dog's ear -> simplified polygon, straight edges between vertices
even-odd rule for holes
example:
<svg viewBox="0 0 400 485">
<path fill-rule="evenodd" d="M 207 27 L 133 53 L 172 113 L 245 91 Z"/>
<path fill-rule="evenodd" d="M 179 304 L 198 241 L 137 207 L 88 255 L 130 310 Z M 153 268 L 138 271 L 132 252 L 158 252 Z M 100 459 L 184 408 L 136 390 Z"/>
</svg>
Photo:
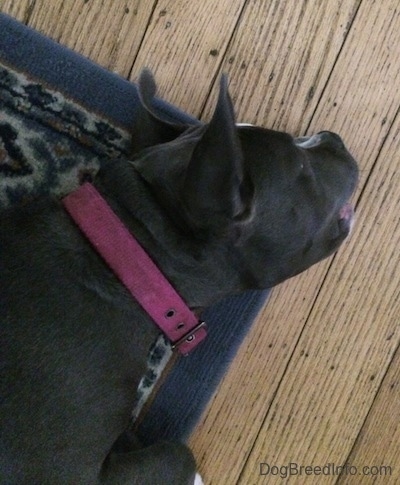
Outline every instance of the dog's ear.
<svg viewBox="0 0 400 485">
<path fill-rule="evenodd" d="M 232 221 L 240 221 L 248 214 L 250 206 L 251 191 L 247 180 L 245 180 L 243 168 L 243 155 L 236 128 L 234 111 L 228 90 L 227 76 L 223 75 L 221 79 L 219 97 L 213 117 L 196 145 L 186 171 L 181 194 L 181 199 L 187 216 L 196 227 L 214 225 L 228 226 Z"/>
<path fill-rule="evenodd" d="M 181 226 L 186 225 L 195 233 L 205 235 L 210 232 L 239 237 L 238 229 L 244 228 L 242 222 L 247 220 L 251 214 L 253 194 L 253 187 L 244 170 L 242 149 L 235 124 L 235 118 L 231 101 L 228 91 L 226 75 L 221 80 L 219 97 L 214 114 L 208 125 L 194 125 L 172 140 L 149 148 L 131 162 L 152 189 L 153 193 Z M 146 95 L 142 89 L 143 102 L 149 94 L 148 89 L 150 84 L 146 82 Z M 151 110 L 145 110 L 151 115 Z"/>
<path fill-rule="evenodd" d="M 139 103 L 132 129 L 132 154 L 138 153 L 144 149 L 156 145 L 168 142 L 176 138 L 188 128 L 187 124 L 174 123 L 161 118 L 153 106 L 153 100 L 156 93 L 156 86 L 153 75 L 150 70 L 144 69 L 140 75 L 138 83 L 138 89 Z"/>
</svg>

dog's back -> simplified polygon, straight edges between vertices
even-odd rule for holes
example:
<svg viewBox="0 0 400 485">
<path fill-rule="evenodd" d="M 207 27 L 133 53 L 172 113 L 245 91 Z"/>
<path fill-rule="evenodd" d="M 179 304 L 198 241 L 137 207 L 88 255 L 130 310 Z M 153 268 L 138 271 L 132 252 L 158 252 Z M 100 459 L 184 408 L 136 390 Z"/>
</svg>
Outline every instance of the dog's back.
<svg viewBox="0 0 400 485">
<path fill-rule="evenodd" d="M 39 483 L 96 483 L 98 473 L 110 451 L 110 445 L 127 426 L 138 383 L 145 371 L 146 355 L 156 333 L 151 324 L 140 325 L 141 313 L 133 299 L 120 290 L 120 285 L 83 238 L 56 201 L 49 199 L 6 211 L 0 218 L 1 330 L 1 359 L 0 402 L 1 438 L 0 483 L 8 484 Z"/>
</svg>

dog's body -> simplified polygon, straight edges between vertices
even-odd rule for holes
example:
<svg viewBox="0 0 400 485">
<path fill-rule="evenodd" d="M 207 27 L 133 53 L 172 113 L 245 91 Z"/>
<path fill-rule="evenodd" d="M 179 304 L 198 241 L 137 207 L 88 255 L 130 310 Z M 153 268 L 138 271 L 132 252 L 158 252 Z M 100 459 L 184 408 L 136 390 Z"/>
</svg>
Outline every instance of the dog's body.
<svg viewBox="0 0 400 485">
<path fill-rule="evenodd" d="M 138 383 L 145 371 L 147 352 L 159 332 L 150 319 L 93 249 L 57 200 L 45 200 L 5 211 L 0 218 L 1 337 L 0 482 L 6 484 L 190 484 L 195 480 L 195 463 L 185 445 L 162 443 L 141 450 L 126 433 Z M 308 139 L 295 140 L 289 135 L 248 126 L 236 127 L 227 88 L 223 80 L 217 108 L 210 124 L 193 127 L 175 125 L 161 121 L 151 110 L 150 101 L 155 89 L 151 76 L 145 71 L 140 82 L 142 104 L 133 138 L 136 153 L 132 162 L 121 160 L 110 162 L 98 175 L 94 184 L 192 309 L 197 311 L 222 297 L 250 288 L 267 288 L 296 274 L 335 251 L 349 232 L 351 211 L 347 202 L 355 186 L 357 175 L 356 165 L 337 135 L 325 132 Z"/>
</svg>

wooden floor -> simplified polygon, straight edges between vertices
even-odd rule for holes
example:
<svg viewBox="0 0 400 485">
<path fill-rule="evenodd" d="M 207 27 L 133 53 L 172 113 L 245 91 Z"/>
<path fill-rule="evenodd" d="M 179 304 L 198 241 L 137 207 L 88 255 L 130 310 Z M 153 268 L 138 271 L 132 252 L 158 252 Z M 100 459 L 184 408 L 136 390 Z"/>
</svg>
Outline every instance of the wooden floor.
<svg viewBox="0 0 400 485">
<path fill-rule="evenodd" d="M 215 84 L 221 71 L 230 74 L 230 88 L 240 120 L 301 135 L 326 129 L 340 133 L 361 165 L 361 179 L 355 199 L 358 219 L 352 237 L 334 257 L 276 288 L 190 441 L 206 484 L 232 484 L 287 483 L 287 469 L 292 463 L 290 483 L 309 484 L 338 484 L 400 483 L 400 115 L 400 9 L 398 0 L 65 0 L 0 0 L 1 9 L 49 36 L 134 81 L 144 65 L 154 70 L 163 98 L 206 120 L 215 102 Z M 337 467 L 347 464 L 341 477 Z"/>
</svg>

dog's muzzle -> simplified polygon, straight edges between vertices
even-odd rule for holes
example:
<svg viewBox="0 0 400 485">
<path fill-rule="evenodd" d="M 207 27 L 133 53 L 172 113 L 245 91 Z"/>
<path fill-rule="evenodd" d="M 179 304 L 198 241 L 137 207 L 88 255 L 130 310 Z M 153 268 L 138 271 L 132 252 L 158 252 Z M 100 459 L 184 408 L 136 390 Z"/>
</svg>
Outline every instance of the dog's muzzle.
<svg viewBox="0 0 400 485">
<path fill-rule="evenodd" d="M 335 133 L 328 131 L 324 131 L 308 137 L 299 137 L 294 139 L 295 145 L 303 149 L 310 149 L 325 145 L 332 148 L 346 152 L 346 148 L 340 136 Z M 343 233 L 348 234 L 350 233 L 353 226 L 354 216 L 354 211 L 353 207 L 350 203 L 346 203 L 340 210 L 338 214 L 338 222 L 339 228 Z"/>
</svg>

